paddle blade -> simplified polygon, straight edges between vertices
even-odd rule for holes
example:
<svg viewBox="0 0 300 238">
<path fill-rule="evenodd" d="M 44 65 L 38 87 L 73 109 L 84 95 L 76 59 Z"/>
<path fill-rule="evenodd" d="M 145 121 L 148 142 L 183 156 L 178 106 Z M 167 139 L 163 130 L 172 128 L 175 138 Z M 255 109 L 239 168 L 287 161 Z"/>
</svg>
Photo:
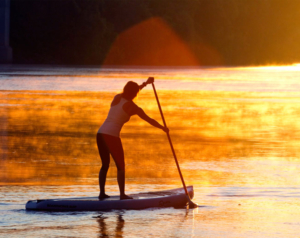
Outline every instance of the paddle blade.
<svg viewBox="0 0 300 238">
<path fill-rule="evenodd" d="M 187 208 L 190 209 L 197 208 L 198 206 L 199 205 L 195 203 L 191 200 L 189 195 L 186 195 L 187 201 Z"/>
<path fill-rule="evenodd" d="M 197 204 L 190 200 L 188 203 L 188 207 L 189 209 L 193 209 L 198 207 L 198 204 Z"/>
</svg>

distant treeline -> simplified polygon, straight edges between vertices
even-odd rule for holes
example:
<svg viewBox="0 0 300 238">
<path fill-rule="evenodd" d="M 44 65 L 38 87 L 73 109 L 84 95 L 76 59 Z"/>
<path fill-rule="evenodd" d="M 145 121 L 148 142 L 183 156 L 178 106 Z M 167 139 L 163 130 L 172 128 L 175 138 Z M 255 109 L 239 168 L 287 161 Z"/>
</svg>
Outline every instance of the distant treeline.
<svg viewBox="0 0 300 238">
<path fill-rule="evenodd" d="M 103 64 L 112 45 L 121 33 L 142 22 L 152 18 L 162 19 L 184 42 L 202 65 L 240 65 L 285 64 L 296 62 L 300 62 L 300 1 L 294 0 L 11 0 L 11 17 L 10 44 L 13 49 L 14 63 L 43 64 L 54 64 L 99 65 Z M 202 45 L 207 45 L 216 52 L 221 60 L 208 59 Z"/>
</svg>

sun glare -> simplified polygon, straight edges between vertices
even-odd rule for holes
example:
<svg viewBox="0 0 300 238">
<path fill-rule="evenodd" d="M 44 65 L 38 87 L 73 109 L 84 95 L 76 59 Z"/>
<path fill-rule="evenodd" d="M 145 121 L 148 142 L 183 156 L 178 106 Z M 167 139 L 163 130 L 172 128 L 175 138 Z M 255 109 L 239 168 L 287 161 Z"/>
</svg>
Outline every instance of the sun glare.
<svg viewBox="0 0 300 238">
<path fill-rule="evenodd" d="M 247 70 L 258 70 L 275 71 L 300 71 L 300 63 L 295 63 L 297 64 L 287 65 L 273 65 L 265 66 L 247 67 L 238 67 L 238 69 Z"/>
<path fill-rule="evenodd" d="M 283 71 L 300 71 L 300 63 L 296 63 L 298 64 L 287 65 L 277 66 L 270 66 L 258 67 L 261 68 L 264 70 L 268 70 Z"/>
</svg>

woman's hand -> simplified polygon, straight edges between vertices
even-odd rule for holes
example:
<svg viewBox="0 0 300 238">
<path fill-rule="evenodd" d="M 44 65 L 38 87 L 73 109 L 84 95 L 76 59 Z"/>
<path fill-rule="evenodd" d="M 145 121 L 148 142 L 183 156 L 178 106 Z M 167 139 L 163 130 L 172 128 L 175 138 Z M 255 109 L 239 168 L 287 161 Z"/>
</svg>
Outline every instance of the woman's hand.
<svg viewBox="0 0 300 238">
<path fill-rule="evenodd" d="M 146 82 L 146 84 L 149 84 L 154 83 L 154 77 L 149 77 Z"/>
<path fill-rule="evenodd" d="M 167 127 L 163 127 L 162 129 L 165 133 L 169 133 L 169 129 Z"/>
<path fill-rule="evenodd" d="M 151 118 L 147 115 L 146 114 L 143 110 L 142 108 L 138 108 L 136 112 L 137 115 L 142 119 L 149 123 L 149 124 L 162 130 L 166 133 L 169 133 L 169 129 L 166 127 L 165 127 L 159 123 L 155 120 Z"/>
</svg>

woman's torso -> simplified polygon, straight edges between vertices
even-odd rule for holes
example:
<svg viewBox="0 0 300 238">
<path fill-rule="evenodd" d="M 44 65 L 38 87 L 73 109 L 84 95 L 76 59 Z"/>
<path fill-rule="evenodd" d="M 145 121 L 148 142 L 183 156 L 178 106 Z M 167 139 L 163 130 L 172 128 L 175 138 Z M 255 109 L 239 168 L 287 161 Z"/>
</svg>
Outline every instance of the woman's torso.
<svg viewBox="0 0 300 238">
<path fill-rule="evenodd" d="M 124 104 L 128 103 L 129 101 L 128 100 L 124 98 L 119 94 L 120 95 L 116 95 L 111 105 L 108 115 L 106 119 L 99 129 L 98 132 L 99 133 L 111 135 L 116 137 L 120 137 L 120 132 L 124 124 L 129 121 L 130 117 L 128 113 L 124 111 Z M 135 105 L 133 102 L 131 103 Z"/>
</svg>

